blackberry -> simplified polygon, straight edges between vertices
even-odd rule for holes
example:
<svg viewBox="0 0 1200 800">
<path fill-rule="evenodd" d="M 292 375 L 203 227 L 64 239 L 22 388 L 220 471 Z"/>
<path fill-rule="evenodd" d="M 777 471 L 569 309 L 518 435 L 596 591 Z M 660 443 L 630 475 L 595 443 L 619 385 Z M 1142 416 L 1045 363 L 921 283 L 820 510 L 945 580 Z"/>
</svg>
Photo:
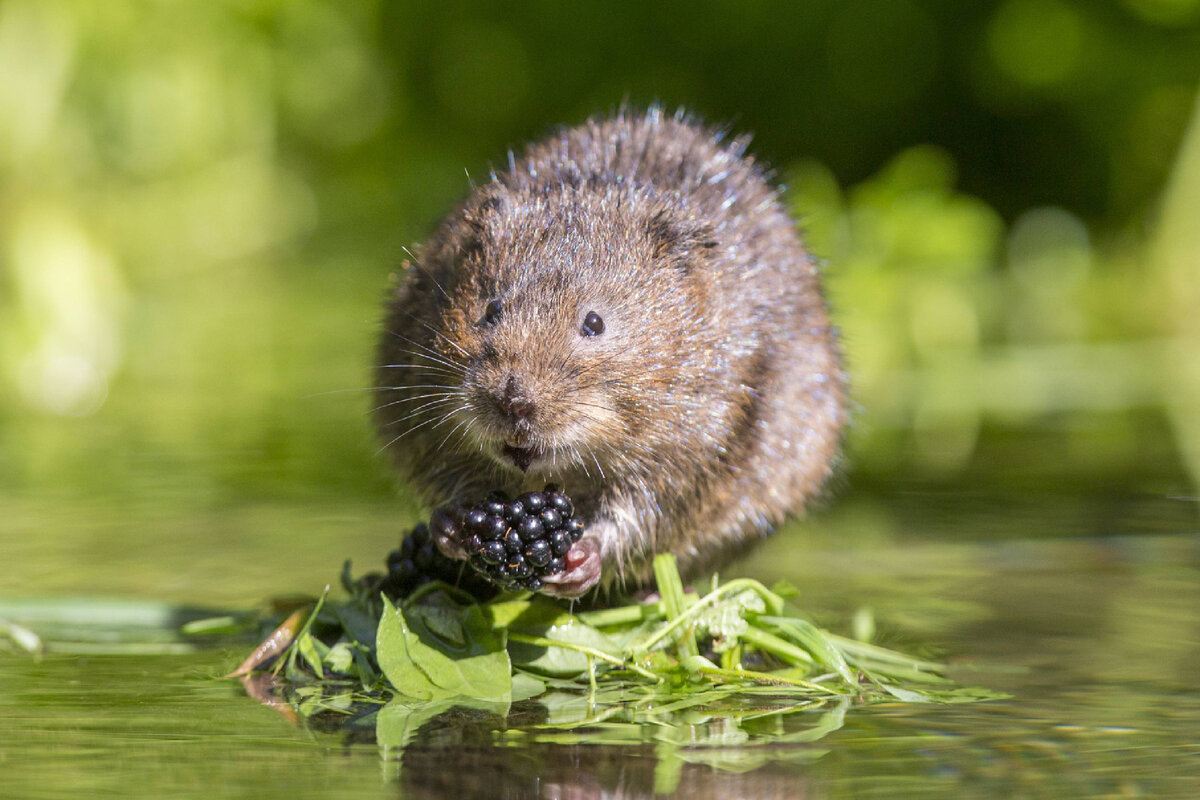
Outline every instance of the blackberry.
<svg viewBox="0 0 1200 800">
<path fill-rule="evenodd" d="M 428 524 L 419 524 L 404 537 L 399 548 L 386 556 L 387 571 L 378 588 L 393 598 L 405 598 L 423 584 L 436 580 L 457 586 L 483 601 L 497 594 L 497 588 L 537 591 L 543 588 L 543 578 L 566 570 L 565 557 L 572 544 L 582 536 L 583 524 L 573 516 L 573 504 L 553 483 L 540 492 L 529 492 L 511 500 L 501 492 L 494 492 L 470 509 L 452 505 L 436 509 Z M 439 534 L 457 539 L 466 552 L 469 568 L 459 561 L 446 558 L 436 547 L 435 540 Z"/>
<path fill-rule="evenodd" d="M 529 492 L 511 500 L 501 493 L 493 493 L 481 502 L 457 513 L 462 522 L 462 533 L 460 537 L 472 568 L 480 576 L 504 589 L 537 591 L 544 587 L 543 578 L 566 570 L 565 556 L 572 544 L 582 536 L 583 524 L 573 516 L 574 506 L 555 484 L 548 484 L 542 492 Z"/>
<path fill-rule="evenodd" d="M 437 548 L 428 525 L 422 523 L 413 528 L 404 538 L 399 548 L 389 553 L 386 559 L 387 572 L 378 589 L 393 598 L 407 597 L 417 588 L 433 580 L 438 580 L 458 587 L 480 600 L 487 600 L 496 594 L 496 589 L 473 571 L 465 568 L 461 562 L 446 558 Z M 466 537 L 470 541 L 478 543 L 475 548 L 481 552 L 492 542 L 485 543 L 474 537 Z M 446 519 L 439 519 L 439 523 L 446 524 Z M 502 545 L 500 561 L 504 558 Z M 450 522 L 455 521 L 451 513 Z"/>
<path fill-rule="evenodd" d="M 510 557 L 505 565 L 512 578 L 519 579 L 523 579 L 533 576 L 533 567 L 521 554 L 517 554 Z"/>
</svg>

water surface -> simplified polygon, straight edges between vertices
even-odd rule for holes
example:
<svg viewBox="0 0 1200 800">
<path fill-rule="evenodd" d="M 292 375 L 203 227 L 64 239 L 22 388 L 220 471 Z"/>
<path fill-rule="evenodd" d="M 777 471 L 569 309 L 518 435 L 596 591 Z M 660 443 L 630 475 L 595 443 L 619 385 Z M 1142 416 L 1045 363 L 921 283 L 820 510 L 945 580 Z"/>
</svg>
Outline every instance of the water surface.
<svg viewBox="0 0 1200 800">
<path fill-rule="evenodd" d="M 809 744 L 757 747 L 734 726 L 710 719 L 668 729 L 646 725 L 640 743 L 606 744 L 602 728 L 548 744 L 510 733 L 545 717 L 535 704 L 515 705 L 507 721 L 482 712 L 453 711 L 427 722 L 407 750 L 383 753 L 373 740 L 373 727 L 298 726 L 247 696 L 236 683 L 216 679 L 244 656 L 243 644 L 155 655 L 110 655 L 100 640 L 85 655 L 49 652 L 39 663 L 13 652 L 0 653 L 1 796 L 208 797 L 215 793 L 260 797 L 424 796 L 535 797 L 736 797 L 1200 797 L 1200 694 L 1194 689 L 1200 655 L 1200 548 L 1193 500 L 1142 496 L 1106 526 L 1096 514 L 1063 514 L 1078 502 L 1050 502 L 1058 517 L 1041 512 L 1038 504 L 922 493 L 868 504 L 846 503 L 800 530 L 785 531 L 736 569 L 763 579 L 786 578 L 802 590 L 798 604 L 826 626 L 847 632 L 854 612 L 869 607 L 876 621 L 876 642 L 949 659 L 958 680 L 1011 693 L 1012 699 L 961 706 L 893 704 L 847 709 L 844 726 Z M 349 549 L 345 541 L 227 564 L 225 578 L 206 586 L 181 568 L 179 595 L 217 605 L 236 597 L 318 588 L 320 556 Z M 369 551 L 374 530 L 396 526 L 382 509 L 332 509 L 305 524 L 296 508 L 252 509 L 190 520 L 195 530 L 253 525 L 258 531 L 358 526 L 367 532 L 353 546 Z M 1030 535 L 1013 539 L 987 535 L 1023 527 Z M 947 540 L 943 528 L 953 523 L 965 531 L 958 541 Z M 799 727 L 815 723 L 819 710 L 787 723 Z M 883 510 L 891 522 L 885 536 L 875 524 Z M 215 570 L 220 558 L 208 556 L 197 569 Z"/>
</svg>

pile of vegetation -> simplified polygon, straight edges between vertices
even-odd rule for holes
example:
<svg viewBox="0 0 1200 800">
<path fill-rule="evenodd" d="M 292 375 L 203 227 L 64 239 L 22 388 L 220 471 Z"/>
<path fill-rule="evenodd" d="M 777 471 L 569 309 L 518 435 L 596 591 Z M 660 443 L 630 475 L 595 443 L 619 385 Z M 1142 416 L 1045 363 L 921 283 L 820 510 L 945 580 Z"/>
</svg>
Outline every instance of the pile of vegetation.
<svg viewBox="0 0 1200 800">
<path fill-rule="evenodd" d="M 348 561 L 341 576 L 349 598 L 336 602 L 326 593 L 292 612 L 232 675 L 256 681 L 254 692 L 284 699 L 299 718 L 342 716 L 348 724 L 374 724 L 380 741 L 403 747 L 421 722 L 456 706 L 486 710 L 505 720 L 515 704 L 533 700 L 544 708 L 531 725 L 506 725 L 505 735 L 543 737 L 571 729 L 624 731 L 637 740 L 639 722 L 676 720 L 677 714 L 700 714 L 738 721 L 821 710 L 815 725 L 777 727 L 767 740 L 809 741 L 839 727 L 848 706 L 886 702 L 967 702 L 1000 697 L 989 690 L 960 687 L 946 677 L 946 666 L 822 630 L 789 606 L 790 588 L 742 578 L 722 582 L 715 576 L 703 592 L 686 592 L 672 555 L 661 555 L 654 562 L 658 593 L 652 599 L 623 606 L 574 612 L 563 602 L 527 592 L 503 592 L 484 602 L 450 583 L 432 579 L 395 601 L 380 589 L 377 575 L 353 579 Z M 191 632 L 206 631 L 205 623 L 195 623 Z"/>
</svg>

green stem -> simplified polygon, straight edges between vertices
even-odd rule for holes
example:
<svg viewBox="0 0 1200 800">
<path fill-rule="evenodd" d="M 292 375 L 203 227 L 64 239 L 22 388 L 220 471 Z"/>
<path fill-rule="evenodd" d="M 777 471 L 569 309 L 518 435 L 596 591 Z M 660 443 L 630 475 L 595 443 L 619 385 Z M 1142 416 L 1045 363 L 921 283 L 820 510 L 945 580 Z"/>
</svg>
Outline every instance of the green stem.
<svg viewBox="0 0 1200 800">
<path fill-rule="evenodd" d="M 907 667 L 915 671 L 921 671 L 939 674 L 945 672 L 946 665 L 910 656 L 853 639 L 822 631 L 825 636 L 842 650 L 844 654 L 856 662 L 867 659 L 871 659 L 881 663 Z"/>
<path fill-rule="evenodd" d="M 657 683 L 662 682 L 662 678 L 636 664 L 627 661 L 600 650 L 572 643 L 541 637 L 521 634 L 510 631 L 508 635 L 508 640 L 549 648 L 554 647 L 575 651 L 620 668 L 629 669 L 642 676 Z"/>
<path fill-rule="evenodd" d="M 654 558 L 653 567 L 659 592 L 662 598 L 662 606 L 667 617 L 673 623 L 684 617 L 688 605 L 674 556 L 670 554 L 664 554 Z M 678 656 L 680 661 L 685 663 L 699 655 L 699 650 L 694 631 L 689 628 L 678 637 L 677 642 Z"/>
<path fill-rule="evenodd" d="M 757 581 L 744 578 L 730 581 L 694 603 L 682 614 L 642 642 L 631 647 L 631 651 L 640 654 L 648 651 L 666 637 L 672 634 L 675 630 L 693 620 L 706 608 L 713 605 L 722 597 L 728 594 L 748 589 L 754 591 L 763 598 L 770 613 L 777 614 L 782 610 L 783 600 Z"/>
<path fill-rule="evenodd" d="M 591 626 L 601 628 L 635 623 L 663 617 L 663 612 L 660 603 L 646 603 L 578 613 L 576 616 L 584 623 Z"/>
<path fill-rule="evenodd" d="M 285 676 L 295 668 L 295 663 L 299 655 L 299 648 L 297 644 L 301 638 L 309 633 L 319 614 L 330 591 L 330 586 L 327 584 L 310 612 L 304 623 L 299 629 L 288 646 L 287 657 L 276 664 L 273 675 L 279 675 L 280 667 L 286 662 Z M 324 678 L 323 672 L 317 678 Z"/>
<path fill-rule="evenodd" d="M 780 656 L 792 663 L 799 662 L 810 664 L 815 663 L 812 655 L 803 649 L 775 635 L 751 626 L 738 637 L 743 641 L 754 645 L 763 650 Z"/>
<path fill-rule="evenodd" d="M 750 680 L 758 683 L 770 685 L 781 685 L 802 688 L 825 695 L 837 696 L 841 694 L 827 686 L 799 679 L 786 678 L 776 674 L 740 669 L 727 669 L 712 667 L 701 667 L 700 673 L 707 676 L 728 680 Z"/>
</svg>

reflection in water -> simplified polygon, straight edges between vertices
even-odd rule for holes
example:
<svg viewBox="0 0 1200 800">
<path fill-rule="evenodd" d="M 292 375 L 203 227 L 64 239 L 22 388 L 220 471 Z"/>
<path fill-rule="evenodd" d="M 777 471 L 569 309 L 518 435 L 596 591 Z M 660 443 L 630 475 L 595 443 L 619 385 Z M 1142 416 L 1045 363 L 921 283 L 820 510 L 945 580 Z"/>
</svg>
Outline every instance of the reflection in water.
<svg viewBox="0 0 1200 800">
<path fill-rule="evenodd" d="M 565 800 L 618 800 L 674 796 L 705 800 L 749 797 L 767 800 L 801 800 L 829 796 L 814 789 L 812 780 L 789 765 L 767 763 L 748 773 L 724 771 L 702 763 L 689 763 L 661 755 L 654 743 L 637 746 L 610 748 L 582 744 L 528 749 L 464 748 L 454 754 L 454 769 L 447 769 L 446 752 L 419 748 L 408 751 L 398 771 L 404 798 L 561 798 Z"/>
</svg>

